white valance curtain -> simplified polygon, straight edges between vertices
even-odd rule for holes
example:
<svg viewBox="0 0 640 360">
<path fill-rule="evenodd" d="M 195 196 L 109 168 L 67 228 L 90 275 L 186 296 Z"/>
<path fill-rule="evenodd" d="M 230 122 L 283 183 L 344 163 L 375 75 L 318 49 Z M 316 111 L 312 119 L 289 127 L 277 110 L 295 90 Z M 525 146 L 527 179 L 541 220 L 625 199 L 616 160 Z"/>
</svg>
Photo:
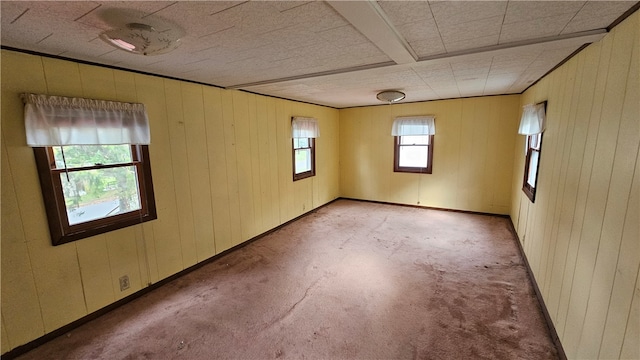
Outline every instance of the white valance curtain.
<svg viewBox="0 0 640 360">
<path fill-rule="evenodd" d="M 524 135 L 533 135 L 541 133 L 545 130 L 545 122 L 546 118 L 545 109 L 545 102 L 537 104 L 528 104 L 523 107 L 523 111 L 519 128 L 518 133 Z"/>
<path fill-rule="evenodd" d="M 313 118 L 305 117 L 292 117 L 292 138 L 316 138 L 320 136 L 319 127 L 317 119 Z"/>
<path fill-rule="evenodd" d="M 40 146 L 83 145 L 119 144 L 150 144 L 149 120 L 144 105 L 137 103 L 126 103 L 100 100 L 31 94 L 22 94 L 22 98 L 25 105 L 24 117 L 28 145 L 33 147 Z"/>
<path fill-rule="evenodd" d="M 435 135 L 435 120 L 434 116 L 404 116 L 395 118 L 392 128 L 392 135 L 395 136 L 430 135 Z"/>
</svg>

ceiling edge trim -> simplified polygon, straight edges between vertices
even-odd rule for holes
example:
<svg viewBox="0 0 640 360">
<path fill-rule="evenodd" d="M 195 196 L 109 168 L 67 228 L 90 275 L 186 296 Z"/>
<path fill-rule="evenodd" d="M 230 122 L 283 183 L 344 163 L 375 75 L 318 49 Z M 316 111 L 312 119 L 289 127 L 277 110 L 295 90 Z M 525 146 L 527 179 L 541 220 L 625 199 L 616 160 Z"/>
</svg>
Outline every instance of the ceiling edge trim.
<svg viewBox="0 0 640 360">
<path fill-rule="evenodd" d="M 166 79 L 190 83 L 217 88 L 223 90 L 231 90 L 221 86 L 213 84 L 186 79 L 151 73 L 142 71 L 103 64 L 51 54 L 41 53 L 36 51 L 23 49 L 1 45 L 0 50 L 11 51 L 31 55 L 55 59 L 104 68 L 122 71 Z M 278 99 L 317 106 L 338 110 L 339 108 L 328 105 L 281 97 L 259 93 L 242 89 L 232 89 L 252 94 Z"/>
</svg>

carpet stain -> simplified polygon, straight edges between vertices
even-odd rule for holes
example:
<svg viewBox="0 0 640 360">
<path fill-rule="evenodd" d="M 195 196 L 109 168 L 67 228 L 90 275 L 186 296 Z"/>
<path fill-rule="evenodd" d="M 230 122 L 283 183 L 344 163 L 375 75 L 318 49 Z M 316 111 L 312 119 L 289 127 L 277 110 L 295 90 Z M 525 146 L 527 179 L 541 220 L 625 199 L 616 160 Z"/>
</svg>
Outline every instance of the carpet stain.
<svg viewBox="0 0 640 360">
<path fill-rule="evenodd" d="M 25 354 L 20 359 L 232 359 L 556 359 L 557 353 L 552 342 L 514 239 L 505 218 L 342 200 L 338 200 L 143 296 Z"/>
</svg>

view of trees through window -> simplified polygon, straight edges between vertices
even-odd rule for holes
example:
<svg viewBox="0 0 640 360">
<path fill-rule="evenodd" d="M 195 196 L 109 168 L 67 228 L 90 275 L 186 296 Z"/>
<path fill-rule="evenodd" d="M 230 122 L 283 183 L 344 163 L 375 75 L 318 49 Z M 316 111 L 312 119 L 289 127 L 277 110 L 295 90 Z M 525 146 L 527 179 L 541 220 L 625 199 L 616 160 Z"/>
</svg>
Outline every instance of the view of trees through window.
<svg viewBox="0 0 640 360">
<path fill-rule="evenodd" d="M 78 146 L 52 147 L 55 161 L 55 167 L 59 172 L 69 223 L 71 225 L 116 215 L 140 209 L 141 205 L 136 170 L 133 164 L 134 159 L 130 145 L 86 145 Z"/>
</svg>

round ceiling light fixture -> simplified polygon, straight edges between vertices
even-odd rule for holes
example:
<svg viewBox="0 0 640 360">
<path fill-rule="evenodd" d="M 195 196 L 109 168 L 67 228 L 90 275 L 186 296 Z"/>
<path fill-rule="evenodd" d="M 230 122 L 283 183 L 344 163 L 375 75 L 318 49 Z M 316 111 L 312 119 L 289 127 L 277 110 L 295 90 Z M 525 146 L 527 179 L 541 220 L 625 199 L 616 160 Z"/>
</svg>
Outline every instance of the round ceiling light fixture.
<svg viewBox="0 0 640 360">
<path fill-rule="evenodd" d="M 376 96 L 378 100 L 389 103 L 394 103 L 400 101 L 404 99 L 406 95 L 403 92 L 395 90 L 384 90 L 386 91 L 379 92 Z"/>
<path fill-rule="evenodd" d="M 184 33 L 179 29 L 170 29 L 159 31 L 151 25 L 136 22 L 132 22 L 115 29 L 105 31 L 100 34 L 100 38 L 109 44 L 117 48 L 133 53 L 147 56 L 163 54 L 175 50 L 180 44 L 180 38 Z"/>
</svg>

